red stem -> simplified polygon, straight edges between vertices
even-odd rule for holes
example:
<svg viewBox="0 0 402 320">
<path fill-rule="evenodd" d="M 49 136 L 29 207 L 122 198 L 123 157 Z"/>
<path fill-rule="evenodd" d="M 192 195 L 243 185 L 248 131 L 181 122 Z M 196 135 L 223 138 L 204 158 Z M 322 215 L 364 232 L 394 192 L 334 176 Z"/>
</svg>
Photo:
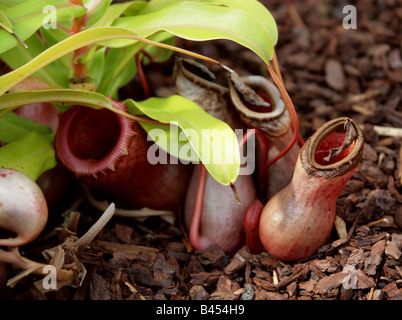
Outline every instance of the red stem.
<svg viewBox="0 0 402 320">
<path fill-rule="evenodd" d="M 200 231 L 199 233 L 202 211 L 203 203 L 205 186 L 206 178 L 206 169 L 205 167 L 201 162 L 200 167 L 200 174 L 197 194 L 194 209 L 193 215 L 190 227 L 189 234 L 190 241 L 193 247 L 200 248 Z"/>
<path fill-rule="evenodd" d="M 74 78 L 80 79 L 84 79 L 85 78 L 87 74 L 86 65 L 78 62 L 76 64 L 75 62 L 78 57 L 82 55 L 87 51 L 87 47 L 82 47 L 74 52 L 73 60 L 72 61 L 74 73 Z M 74 35 L 80 32 L 84 26 L 86 22 L 86 15 L 79 17 L 73 19 L 73 24 L 72 28 L 70 32 L 71 35 Z M 70 0 L 72 4 L 84 6 L 82 0 Z"/>
<path fill-rule="evenodd" d="M 299 124 L 296 112 L 292 101 L 285 88 L 284 87 L 283 83 L 275 72 L 270 64 L 267 64 L 267 67 L 270 74 L 281 93 L 283 99 L 285 103 L 287 109 L 290 115 L 291 119 L 293 134 L 292 138 L 287 147 L 278 154 L 267 163 L 262 169 L 263 173 L 265 173 L 271 165 L 272 165 L 289 151 L 298 140 L 301 145 L 305 144 L 299 133 Z"/>
<path fill-rule="evenodd" d="M 299 144 L 301 147 L 304 145 L 304 141 L 302 137 L 300 136 L 299 131 L 299 124 L 296 112 L 291 99 L 290 98 L 285 88 L 283 78 L 280 69 L 279 63 L 277 57 L 275 49 L 273 52 L 273 58 L 272 60 L 275 73 L 277 75 L 281 85 L 277 84 L 288 109 L 288 111 L 292 116 L 293 114 L 293 120 L 297 125 L 297 137 Z M 290 6 L 292 5 L 292 0 L 288 0 L 289 7 Z M 271 77 L 272 75 L 272 68 L 270 72 L 271 73 Z M 269 70 L 269 65 L 268 68 Z"/>
<path fill-rule="evenodd" d="M 83 79 L 86 77 L 87 73 L 86 65 L 79 62 L 74 62 L 77 58 L 85 53 L 87 49 L 87 47 L 82 47 L 84 48 L 77 49 L 74 53 L 73 61 L 74 77 L 77 79 Z"/>
<path fill-rule="evenodd" d="M 152 57 L 150 57 L 150 55 L 143 50 L 142 50 L 138 52 L 135 57 L 136 58 L 136 62 L 138 73 L 144 92 L 146 98 L 150 98 L 151 95 L 148 83 L 144 73 L 141 61 L 141 53 L 144 53 L 152 62 Z"/>
</svg>

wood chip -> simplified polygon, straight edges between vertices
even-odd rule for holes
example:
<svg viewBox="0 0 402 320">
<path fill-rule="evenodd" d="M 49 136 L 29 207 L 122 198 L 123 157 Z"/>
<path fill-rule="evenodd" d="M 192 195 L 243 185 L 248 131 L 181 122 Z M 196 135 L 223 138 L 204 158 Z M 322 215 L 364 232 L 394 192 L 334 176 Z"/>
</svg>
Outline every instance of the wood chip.
<svg viewBox="0 0 402 320">
<path fill-rule="evenodd" d="M 334 59 L 328 59 L 325 64 L 325 80 L 329 87 L 330 87 L 338 91 L 342 91 L 345 87 L 346 85 L 346 81 L 344 71 L 342 65 L 338 60 Z"/>
<path fill-rule="evenodd" d="M 372 298 L 372 300 L 382 300 L 382 299 L 384 295 L 384 294 L 383 290 L 379 289 L 375 289 L 377 290 L 374 290 Z"/>
<path fill-rule="evenodd" d="M 176 267 L 173 265 L 167 262 L 165 257 L 162 253 L 158 253 L 157 258 L 153 265 L 151 268 L 152 272 L 153 270 L 153 275 L 154 279 L 158 282 L 163 282 L 163 287 L 173 286 L 173 276 L 175 275 L 176 271 Z"/>
<path fill-rule="evenodd" d="M 128 259 L 138 259 L 145 254 L 149 257 L 150 261 L 155 261 L 157 254 L 159 251 L 158 249 L 150 247 L 133 245 L 117 243 L 118 242 L 112 242 L 97 240 L 91 241 L 90 247 L 95 250 L 100 250 L 109 253 L 113 253 L 117 251 L 124 252 Z"/>
<path fill-rule="evenodd" d="M 398 246 L 398 245 L 395 241 L 392 241 L 388 242 L 385 248 L 385 251 L 386 255 L 392 258 L 397 260 L 401 257 L 402 253 Z"/>
<path fill-rule="evenodd" d="M 338 272 L 338 273 L 333 274 L 324 278 L 319 281 L 318 282 L 314 289 L 314 293 L 323 295 L 327 294 L 330 290 L 338 288 L 340 286 L 347 275 L 347 274 L 342 272 Z"/>
<path fill-rule="evenodd" d="M 195 285 L 203 285 L 208 286 L 216 282 L 222 274 L 222 272 L 217 270 L 213 270 L 215 271 L 207 272 L 200 272 L 192 274 L 191 273 L 191 277 L 190 284 Z"/>
<path fill-rule="evenodd" d="M 402 289 L 398 289 L 396 290 L 395 290 L 389 293 L 388 296 L 390 300 L 402 300 Z"/>
<path fill-rule="evenodd" d="M 365 259 L 365 261 L 364 272 L 368 275 L 375 275 L 379 266 L 380 265 L 382 261 L 382 257 L 385 250 L 385 240 L 380 240 L 373 245 L 370 256 Z"/>
<path fill-rule="evenodd" d="M 367 289 L 375 286 L 376 284 L 374 280 L 370 277 L 367 276 L 362 270 L 358 269 L 356 271 L 357 284 L 357 288 L 355 289 Z"/>
<path fill-rule="evenodd" d="M 347 237 L 347 233 L 348 233 L 346 228 L 346 224 L 344 220 L 340 217 L 337 215 L 336 214 L 335 221 L 335 227 L 337 232 L 340 239 L 346 239 Z"/>
<path fill-rule="evenodd" d="M 365 260 L 365 254 L 364 250 L 359 248 L 360 249 L 355 249 L 350 255 L 346 263 L 347 266 L 352 266 L 356 268 L 361 267 L 363 264 Z"/>
<path fill-rule="evenodd" d="M 217 290 L 210 295 L 210 300 L 234 300 L 238 298 L 242 292 L 242 290 L 239 291 L 240 287 L 240 285 L 236 282 L 231 280 L 227 277 L 225 276 L 221 276 L 218 281 L 217 286 Z"/>
<path fill-rule="evenodd" d="M 266 280 L 262 279 L 258 277 L 254 277 L 253 279 L 253 283 L 259 288 L 266 290 L 268 290 L 272 291 L 276 290 L 276 285 L 273 284 L 273 283 Z"/>
<path fill-rule="evenodd" d="M 109 287 L 108 283 L 104 278 L 99 275 L 95 273 L 92 273 L 91 277 L 90 286 L 90 299 L 95 300 L 111 300 L 112 294 Z"/>
<path fill-rule="evenodd" d="M 194 300 L 207 300 L 209 299 L 209 295 L 208 293 L 203 286 L 199 285 L 194 285 L 190 290 L 189 294 L 191 299 Z"/>
<path fill-rule="evenodd" d="M 288 297 L 284 295 L 277 292 L 273 292 L 262 290 L 257 290 L 255 299 L 258 300 L 287 300 L 288 298 Z"/>
<path fill-rule="evenodd" d="M 196 252 L 197 257 L 201 264 L 207 266 L 216 266 L 220 264 L 222 259 L 225 255 L 224 251 L 219 246 L 215 245 L 214 245 L 204 250 L 200 250 Z"/>
<path fill-rule="evenodd" d="M 224 270 L 226 274 L 230 274 L 229 275 L 238 271 L 245 266 L 247 260 L 238 252 L 232 257 L 231 261 L 226 267 Z"/>
<path fill-rule="evenodd" d="M 402 144 L 399 149 L 399 155 L 398 160 L 399 162 L 397 176 L 398 174 L 399 184 L 402 185 Z"/>
</svg>

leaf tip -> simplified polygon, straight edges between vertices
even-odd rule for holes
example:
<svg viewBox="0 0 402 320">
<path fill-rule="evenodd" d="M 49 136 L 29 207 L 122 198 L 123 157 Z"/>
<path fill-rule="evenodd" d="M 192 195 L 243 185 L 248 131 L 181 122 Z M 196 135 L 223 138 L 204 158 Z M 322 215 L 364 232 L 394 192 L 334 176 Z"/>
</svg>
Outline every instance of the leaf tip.
<svg viewBox="0 0 402 320">
<path fill-rule="evenodd" d="M 230 73 L 234 73 L 235 71 L 227 66 L 223 64 L 220 62 L 219 63 L 219 64 L 222 68 Z"/>
<path fill-rule="evenodd" d="M 242 203 L 236 188 L 234 184 L 232 183 L 230 183 L 230 186 L 233 192 L 237 202 L 240 205 L 242 205 Z"/>
</svg>

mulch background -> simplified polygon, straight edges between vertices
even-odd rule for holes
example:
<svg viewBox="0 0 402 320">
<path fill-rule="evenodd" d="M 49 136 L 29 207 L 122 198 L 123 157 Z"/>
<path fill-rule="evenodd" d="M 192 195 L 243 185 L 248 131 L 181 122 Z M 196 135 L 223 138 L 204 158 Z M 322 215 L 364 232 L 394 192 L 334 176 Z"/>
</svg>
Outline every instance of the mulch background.
<svg viewBox="0 0 402 320">
<path fill-rule="evenodd" d="M 363 158 L 360 165 L 338 199 L 338 216 L 345 222 L 349 237 L 340 241 L 335 229 L 331 241 L 310 259 L 294 263 L 278 261 L 265 252 L 253 256 L 245 246 L 232 256 L 225 255 L 218 246 L 202 251 L 190 251 L 178 221 L 172 225 L 159 218 L 151 218 L 143 222 L 115 216 L 88 249 L 76 255 L 88 271 L 80 288 L 64 287 L 56 292 L 40 293 L 32 283 L 41 277 L 30 276 L 23 279 L 12 289 L 5 286 L 0 290 L 0 299 L 15 300 L 49 299 L 144 300 L 394 300 L 402 300 L 402 138 L 388 133 L 379 134 L 376 126 L 402 128 L 402 0 L 372 0 L 352 1 L 357 9 L 357 29 L 346 30 L 341 26 L 344 15 L 342 9 L 349 1 L 293 1 L 298 15 L 287 16 L 285 0 L 262 1 L 275 17 L 279 28 L 279 41 L 276 48 L 286 87 L 293 101 L 299 117 L 301 134 L 306 140 L 322 123 L 340 116 L 349 116 L 364 126 L 366 144 Z M 231 67 L 241 74 L 261 74 L 269 77 L 259 57 L 235 44 L 225 41 L 191 43 L 179 42 L 195 51 L 212 57 Z M 77 186 L 66 193 L 63 204 L 52 210 L 47 229 L 35 242 L 21 249 L 23 254 L 43 262 L 41 251 L 58 244 L 53 229 L 62 223 L 61 214 L 69 209 L 84 194 Z M 171 62 L 161 66 L 146 66 L 146 70 L 153 94 L 163 96 L 174 91 L 171 73 Z M 82 213 L 77 233 L 85 232 L 100 214 L 84 199 L 76 209 Z M 130 92 L 132 85 L 139 83 L 137 79 L 121 93 L 138 99 L 142 92 L 135 97 Z M 19 272 L 8 266 L 8 277 Z M 353 283 L 352 288 L 346 285 L 349 278 Z M 210 68 L 219 75 L 223 70 Z"/>
</svg>

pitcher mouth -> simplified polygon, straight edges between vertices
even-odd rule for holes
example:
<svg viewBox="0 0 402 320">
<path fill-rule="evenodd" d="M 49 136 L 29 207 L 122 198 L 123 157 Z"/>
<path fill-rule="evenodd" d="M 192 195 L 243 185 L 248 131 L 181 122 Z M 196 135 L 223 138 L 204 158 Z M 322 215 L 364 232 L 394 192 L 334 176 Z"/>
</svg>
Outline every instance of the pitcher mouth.
<svg viewBox="0 0 402 320">
<path fill-rule="evenodd" d="M 78 176 L 82 176 L 91 175 L 96 177 L 100 174 L 106 174 L 109 170 L 114 171 L 116 165 L 120 159 L 128 154 L 128 149 L 134 134 L 133 127 L 133 120 L 127 118 L 116 114 L 110 110 L 104 109 L 100 110 L 82 106 L 74 106 L 61 117 L 59 128 L 56 134 L 55 143 L 57 154 L 61 162 Z M 124 103 L 113 102 L 113 106 L 122 111 L 127 111 Z"/>
<path fill-rule="evenodd" d="M 229 90 L 231 99 L 234 106 L 245 122 L 251 126 L 262 130 L 270 136 L 280 136 L 288 132 L 290 125 L 290 118 L 278 89 L 268 80 L 260 76 L 248 76 L 240 77 L 234 73 L 229 75 Z M 268 111 L 264 112 L 262 107 L 257 111 L 247 106 L 245 102 L 247 99 L 239 86 L 247 87 L 256 93 L 261 92 L 269 99 L 270 108 L 264 108 Z"/>
<path fill-rule="evenodd" d="M 364 139 L 363 134 L 360 128 L 352 119 L 345 117 L 341 117 L 328 122 L 321 127 L 307 140 L 300 153 L 300 157 L 303 167 L 309 175 L 331 178 L 342 175 L 349 172 L 357 167 L 362 157 L 364 144 Z"/>
</svg>

